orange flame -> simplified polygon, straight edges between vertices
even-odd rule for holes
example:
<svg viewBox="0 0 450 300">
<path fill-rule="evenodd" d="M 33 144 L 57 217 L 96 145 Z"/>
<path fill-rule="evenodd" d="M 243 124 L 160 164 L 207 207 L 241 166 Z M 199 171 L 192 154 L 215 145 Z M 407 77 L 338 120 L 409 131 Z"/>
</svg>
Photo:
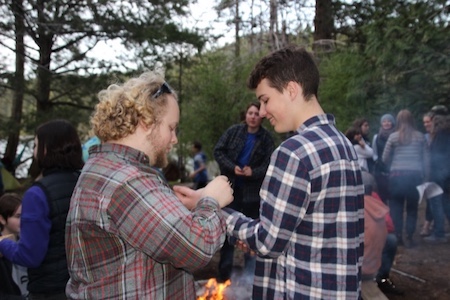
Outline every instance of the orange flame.
<svg viewBox="0 0 450 300">
<path fill-rule="evenodd" d="M 205 286 L 205 291 L 202 296 L 197 297 L 197 300 L 223 300 L 224 298 L 224 291 L 227 287 L 231 285 L 231 281 L 229 280 L 228 280 L 223 283 L 218 283 L 215 278 L 210 278 L 212 279 L 209 279 Z"/>
</svg>

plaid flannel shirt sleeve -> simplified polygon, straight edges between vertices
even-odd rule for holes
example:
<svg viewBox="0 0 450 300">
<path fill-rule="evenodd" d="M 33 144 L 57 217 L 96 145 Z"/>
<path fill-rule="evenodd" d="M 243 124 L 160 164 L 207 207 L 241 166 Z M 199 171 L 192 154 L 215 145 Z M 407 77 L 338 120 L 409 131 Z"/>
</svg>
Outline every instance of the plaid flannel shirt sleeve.
<svg viewBox="0 0 450 300">
<path fill-rule="evenodd" d="M 239 213 L 228 214 L 232 211 L 226 210 L 225 216 L 232 219 L 227 220 L 228 227 L 227 229 L 230 234 L 241 240 L 245 240 L 249 245 L 251 249 L 257 250 L 260 256 L 277 257 L 283 252 L 295 228 L 302 220 L 309 202 L 309 197 L 307 193 L 308 179 L 308 172 L 303 166 L 298 158 L 286 149 L 278 147 L 272 155 L 271 160 L 260 194 L 262 200 L 260 212 L 260 220 L 248 223 Z M 257 234 L 253 234 L 256 230 Z"/>
<path fill-rule="evenodd" d="M 223 243 L 225 238 L 225 224 L 220 212 L 218 202 L 211 198 L 202 198 L 196 207 L 191 213 L 179 200 L 168 186 L 156 185 L 144 175 L 129 181 L 118 189 L 115 196 L 123 201 L 115 201 L 116 205 L 110 207 L 110 214 L 113 222 L 122 238 L 135 247 L 161 263 L 170 263 L 177 268 L 182 268 L 192 272 L 207 264 Z"/>
</svg>

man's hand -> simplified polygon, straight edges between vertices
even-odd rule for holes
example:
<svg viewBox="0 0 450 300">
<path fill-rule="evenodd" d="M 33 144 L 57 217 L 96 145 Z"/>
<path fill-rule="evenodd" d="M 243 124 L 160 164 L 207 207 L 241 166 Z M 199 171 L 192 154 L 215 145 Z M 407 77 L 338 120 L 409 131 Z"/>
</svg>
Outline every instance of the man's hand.
<svg viewBox="0 0 450 300">
<path fill-rule="evenodd" d="M 9 235 L 0 236 L 0 241 L 2 241 L 4 239 L 9 239 L 15 241 L 16 239 L 14 234 L 7 234 Z"/>
<path fill-rule="evenodd" d="M 9 235 L 1 236 L 0 237 L 0 241 L 1 241 L 5 239 L 10 239 L 14 241 L 16 240 L 16 238 L 14 234 L 7 234 Z M 3 257 L 2 253 L 0 253 L 0 257 Z"/>
<path fill-rule="evenodd" d="M 246 253 L 249 253 L 250 255 L 254 255 L 256 254 L 255 251 L 251 250 L 248 246 L 247 244 L 246 244 L 242 241 L 238 240 L 235 245 L 235 247 L 236 247 L 242 251 Z"/>
<path fill-rule="evenodd" d="M 226 206 L 233 201 L 233 190 L 231 184 L 226 176 L 221 175 L 217 177 L 209 183 L 208 183 L 206 187 L 202 189 L 202 197 L 210 197 L 218 201 L 221 208 Z"/>
<path fill-rule="evenodd" d="M 238 166 L 236 165 L 234 169 L 235 175 L 239 176 L 243 176 L 245 175 L 243 169 L 242 169 Z"/>
<path fill-rule="evenodd" d="M 201 197 L 201 193 L 202 189 L 196 190 L 194 190 L 188 187 L 184 186 L 174 186 L 173 189 L 175 193 L 175 194 L 185 206 L 187 209 L 191 210 L 196 207 L 197 204 Z"/>
<path fill-rule="evenodd" d="M 252 168 L 249 166 L 245 166 L 243 169 L 244 176 L 247 176 L 248 177 L 252 176 Z"/>
</svg>

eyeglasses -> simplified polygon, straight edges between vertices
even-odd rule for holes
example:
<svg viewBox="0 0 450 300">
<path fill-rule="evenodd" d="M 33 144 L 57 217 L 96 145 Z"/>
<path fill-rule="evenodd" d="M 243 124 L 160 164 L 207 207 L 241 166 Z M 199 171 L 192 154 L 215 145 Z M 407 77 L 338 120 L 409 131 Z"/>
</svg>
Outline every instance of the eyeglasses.
<svg viewBox="0 0 450 300">
<path fill-rule="evenodd" d="M 170 94 L 174 93 L 172 89 L 167 82 L 164 82 L 161 86 L 152 96 L 153 99 L 155 99 L 159 97 L 160 96 L 165 93 Z"/>
</svg>

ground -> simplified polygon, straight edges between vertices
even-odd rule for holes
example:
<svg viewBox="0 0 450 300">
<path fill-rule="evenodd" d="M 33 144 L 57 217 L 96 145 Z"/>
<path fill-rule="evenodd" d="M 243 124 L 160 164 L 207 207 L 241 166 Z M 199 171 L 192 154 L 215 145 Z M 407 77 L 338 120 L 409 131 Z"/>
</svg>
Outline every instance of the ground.
<svg viewBox="0 0 450 300">
<path fill-rule="evenodd" d="M 417 230 L 415 238 L 418 244 L 417 247 L 410 249 L 403 247 L 399 247 L 391 274 L 391 278 L 397 287 L 405 291 L 405 295 L 401 296 L 387 295 L 390 300 L 421 300 L 425 299 L 434 300 L 450 300 L 450 242 L 445 244 L 436 245 L 427 243 L 422 240 L 419 235 L 420 229 L 423 223 L 425 206 L 425 202 L 422 202 L 419 208 L 419 219 L 417 225 Z M 220 257 L 217 253 L 211 263 L 203 269 L 194 274 L 196 280 L 202 280 L 217 277 L 217 265 Z M 239 250 L 236 250 L 235 257 L 235 267 L 238 271 L 243 265 L 242 254 Z M 227 298 L 227 300 L 237 300 L 235 299 Z"/>
</svg>

